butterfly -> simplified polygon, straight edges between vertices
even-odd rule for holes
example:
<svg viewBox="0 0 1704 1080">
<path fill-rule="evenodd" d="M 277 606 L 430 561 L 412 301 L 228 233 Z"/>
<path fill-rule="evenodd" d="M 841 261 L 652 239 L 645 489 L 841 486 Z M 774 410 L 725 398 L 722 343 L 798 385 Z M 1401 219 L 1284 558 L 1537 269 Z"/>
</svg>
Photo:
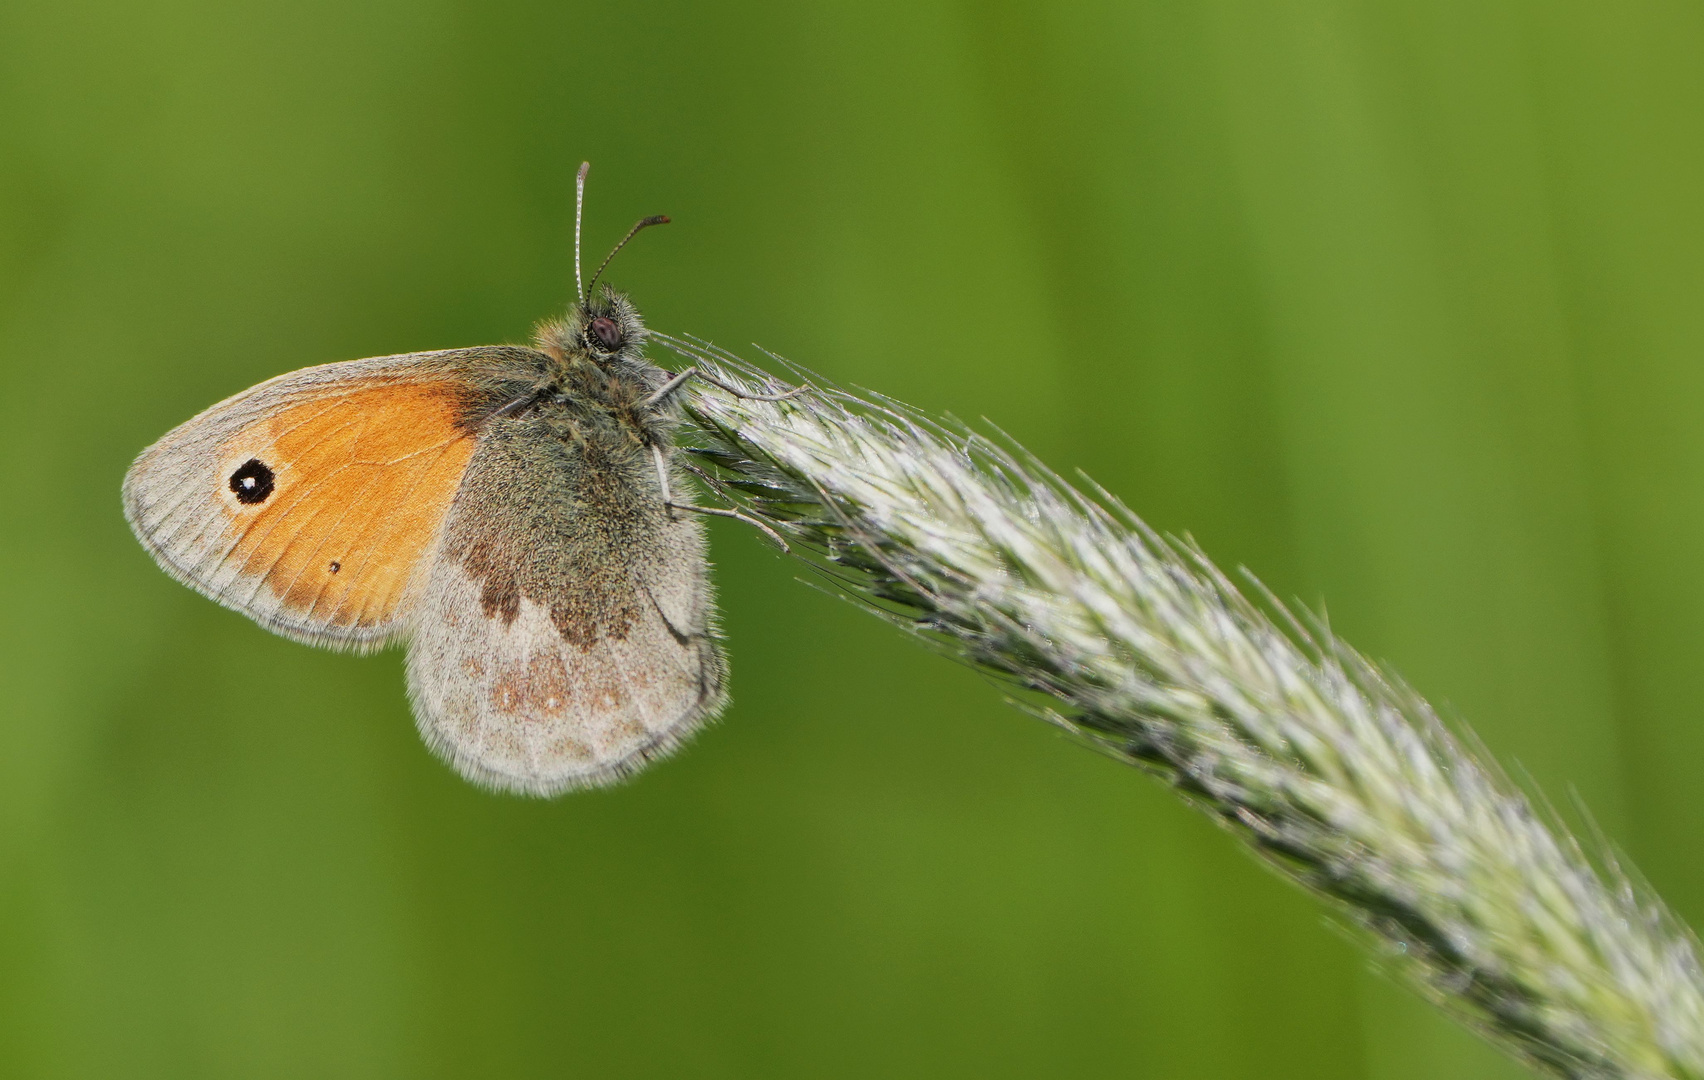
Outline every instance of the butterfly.
<svg viewBox="0 0 1704 1080">
<path fill-rule="evenodd" d="M 306 368 L 264 382 L 199 413 L 141 453 L 123 480 L 123 511 L 137 538 L 168 574 L 274 632 L 310 644 L 365 652 L 406 640 L 408 692 L 423 741 L 468 780 L 492 789 L 541 796 L 617 781 L 673 750 L 725 705 L 726 666 L 718 634 L 701 514 L 742 515 L 676 501 L 682 478 L 674 438 L 680 412 L 676 392 L 697 369 L 672 374 L 644 357 L 648 331 L 630 298 L 606 285 L 579 286 L 579 231 L 587 165 L 580 166 L 576 204 L 576 298 L 565 317 L 540 323 L 532 346 L 486 346 L 371 358 Z M 610 257 L 645 227 L 669 220 L 661 216 L 636 223 Z"/>
</svg>

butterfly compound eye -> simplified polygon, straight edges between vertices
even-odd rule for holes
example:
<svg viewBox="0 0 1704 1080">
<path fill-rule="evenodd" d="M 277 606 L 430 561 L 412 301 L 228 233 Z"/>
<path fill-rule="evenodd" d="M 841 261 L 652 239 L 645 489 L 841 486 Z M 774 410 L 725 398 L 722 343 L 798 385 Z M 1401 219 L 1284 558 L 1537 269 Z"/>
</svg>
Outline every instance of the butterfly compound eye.
<svg viewBox="0 0 1704 1080">
<path fill-rule="evenodd" d="M 613 319 L 605 316 L 600 316 L 593 319 L 589 325 L 589 329 L 592 335 L 606 350 L 614 351 L 622 344 L 622 335 L 620 327 Z"/>
</svg>

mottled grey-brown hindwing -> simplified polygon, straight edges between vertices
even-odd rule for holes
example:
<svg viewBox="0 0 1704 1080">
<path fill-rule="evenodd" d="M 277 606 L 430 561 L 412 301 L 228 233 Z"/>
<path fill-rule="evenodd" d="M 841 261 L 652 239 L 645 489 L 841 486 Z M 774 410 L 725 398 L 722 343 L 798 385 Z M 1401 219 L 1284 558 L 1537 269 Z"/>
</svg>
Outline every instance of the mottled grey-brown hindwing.
<svg viewBox="0 0 1704 1080">
<path fill-rule="evenodd" d="M 428 579 L 408 656 L 409 685 L 421 734 L 430 746 L 469 779 L 495 788 L 542 795 L 618 780 L 674 748 L 722 705 L 724 666 L 714 635 L 714 615 L 702 527 L 688 514 L 675 521 L 666 509 L 650 451 L 624 432 L 530 415 L 492 421 L 481 439 L 447 518 L 442 547 Z"/>
</svg>

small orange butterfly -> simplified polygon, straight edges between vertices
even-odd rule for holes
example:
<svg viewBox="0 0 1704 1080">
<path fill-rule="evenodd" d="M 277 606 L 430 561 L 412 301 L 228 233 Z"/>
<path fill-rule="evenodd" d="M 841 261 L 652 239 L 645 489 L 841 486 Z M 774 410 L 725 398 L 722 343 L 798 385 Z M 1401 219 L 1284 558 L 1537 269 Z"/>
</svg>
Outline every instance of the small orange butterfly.
<svg viewBox="0 0 1704 1080">
<path fill-rule="evenodd" d="M 602 265 L 563 318 L 540 324 L 533 347 L 489 346 L 373 358 L 308 368 L 272 379 L 227 399 L 173 430 L 139 456 L 123 482 L 124 513 L 137 537 L 165 570 L 203 594 L 296 641 L 365 651 L 407 639 L 408 687 L 425 743 L 472 782 L 501 790 L 545 796 L 620 779 L 672 750 L 723 706 L 725 678 L 701 524 L 681 510 L 741 516 L 677 503 L 676 392 L 696 370 L 671 373 L 645 359 L 646 327 L 626 295 L 596 284 Z M 585 174 L 583 164 L 576 187 L 576 274 Z M 614 252 L 659 216 L 638 223 Z"/>
</svg>

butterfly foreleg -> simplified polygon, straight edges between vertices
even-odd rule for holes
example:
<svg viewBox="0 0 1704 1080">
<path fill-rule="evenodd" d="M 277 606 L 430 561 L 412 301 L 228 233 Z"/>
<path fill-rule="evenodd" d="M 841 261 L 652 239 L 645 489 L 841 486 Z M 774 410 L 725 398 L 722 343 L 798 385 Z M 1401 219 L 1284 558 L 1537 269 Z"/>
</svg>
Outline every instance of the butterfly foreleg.
<svg viewBox="0 0 1704 1080">
<path fill-rule="evenodd" d="M 791 399 L 809 389 L 808 385 L 802 385 L 784 393 L 775 395 L 761 395 L 745 393 L 709 375 L 696 366 L 691 366 L 676 374 L 657 390 L 639 402 L 639 408 L 648 408 L 664 400 L 692 378 L 696 377 L 739 398 L 746 400 L 773 402 Z"/>
<path fill-rule="evenodd" d="M 708 508 L 674 501 L 670 486 L 668 465 L 664 451 L 660 445 L 653 443 L 651 448 L 665 507 L 673 517 L 673 511 L 686 511 L 711 516 L 718 516 L 740 520 L 757 528 L 771 538 L 784 553 L 790 553 L 790 547 L 780 535 L 763 522 L 741 512 L 730 509 Z"/>
</svg>

